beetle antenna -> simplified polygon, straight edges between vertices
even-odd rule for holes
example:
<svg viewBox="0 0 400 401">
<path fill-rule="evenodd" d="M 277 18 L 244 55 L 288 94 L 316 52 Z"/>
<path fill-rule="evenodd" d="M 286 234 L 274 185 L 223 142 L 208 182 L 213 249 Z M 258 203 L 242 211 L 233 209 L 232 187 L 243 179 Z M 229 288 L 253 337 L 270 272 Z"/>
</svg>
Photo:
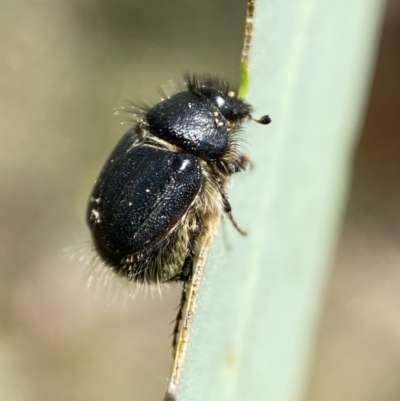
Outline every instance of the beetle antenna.
<svg viewBox="0 0 400 401">
<path fill-rule="evenodd" d="M 267 115 L 265 115 L 263 116 L 259 119 L 252 118 L 253 120 L 254 121 L 261 124 L 266 125 L 272 122 L 271 118 Z"/>
</svg>

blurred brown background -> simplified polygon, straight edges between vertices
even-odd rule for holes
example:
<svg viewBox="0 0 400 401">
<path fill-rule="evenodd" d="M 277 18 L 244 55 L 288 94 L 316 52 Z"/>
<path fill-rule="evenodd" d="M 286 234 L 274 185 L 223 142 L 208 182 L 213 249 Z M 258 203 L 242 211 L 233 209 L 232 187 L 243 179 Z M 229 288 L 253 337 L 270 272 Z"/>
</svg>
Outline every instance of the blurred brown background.
<svg viewBox="0 0 400 401">
<path fill-rule="evenodd" d="M 91 185 L 110 150 L 126 129 L 113 114 L 113 109 L 133 93 L 157 100 L 156 86 L 189 71 L 214 73 L 238 83 L 245 10 L 245 0 L 198 1 L 192 0 L 158 1 L 98 0 L 36 0 L 2 1 L 0 8 L 0 166 L 0 401 L 89 401 L 162 400 L 172 362 L 170 334 L 180 291 L 174 287 L 155 294 L 140 291 L 131 299 L 132 289 L 99 273 L 88 287 L 89 268 L 77 259 L 88 253 L 89 243 L 83 216 Z M 317 349 L 307 401 L 399 401 L 400 397 L 400 148 L 398 121 L 400 105 L 400 0 L 390 0 L 388 5 L 369 105 L 360 142 L 356 152 L 352 191 L 317 343 Z"/>
</svg>

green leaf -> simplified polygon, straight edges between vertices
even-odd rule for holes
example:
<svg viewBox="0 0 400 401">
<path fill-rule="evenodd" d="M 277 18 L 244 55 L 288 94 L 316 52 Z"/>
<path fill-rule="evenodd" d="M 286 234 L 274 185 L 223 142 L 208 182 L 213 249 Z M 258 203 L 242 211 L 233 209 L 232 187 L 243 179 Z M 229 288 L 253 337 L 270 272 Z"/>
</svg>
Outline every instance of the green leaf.
<svg viewBox="0 0 400 401">
<path fill-rule="evenodd" d="M 249 233 L 248 237 L 240 237 L 226 221 L 223 232 L 213 248 L 207 264 L 200 292 L 186 359 L 176 395 L 177 401 L 301 401 L 305 387 L 325 287 L 329 274 L 347 195 L 353 151 L 368 90 L 383 7 L 383 0 L 290 0 L 285 2 L 274 0 L 258 0 L 255 16 L 254 41 L 249 64 L 249 102 L 254 105 L 256 116 L 270 114 L 273 123 L 267 127 L 250 122 L 246 128 L 247 148 L 254 160 L 254 168 L 235 177 L 235 184 L 230 197 L 235 218 Z M 244 94 L 248 84 L 243 81 Z"/>
</svg>

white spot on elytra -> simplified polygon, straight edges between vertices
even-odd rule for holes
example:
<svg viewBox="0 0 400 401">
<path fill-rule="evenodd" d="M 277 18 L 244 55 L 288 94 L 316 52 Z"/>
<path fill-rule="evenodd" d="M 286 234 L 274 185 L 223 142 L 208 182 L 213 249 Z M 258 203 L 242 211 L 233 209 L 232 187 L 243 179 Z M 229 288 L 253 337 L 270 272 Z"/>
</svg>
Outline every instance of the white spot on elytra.
<svg viewBox="0 0 400 401">
<path fill-rule="evenodd" d="M 184 160 L 179 170 L 181 171 L 186 169 L 186 167 L 190 164 L 189 160 Z"/>
<path fill-rule="evenodd" d="M 101 222 L 100 216 L 100 212 L 98 210 L 94 209 L 92 209 L 91 214 L 91 220 L 94 220 L 94 224 L 95 223 L 97 224 Z"/>
</svg>

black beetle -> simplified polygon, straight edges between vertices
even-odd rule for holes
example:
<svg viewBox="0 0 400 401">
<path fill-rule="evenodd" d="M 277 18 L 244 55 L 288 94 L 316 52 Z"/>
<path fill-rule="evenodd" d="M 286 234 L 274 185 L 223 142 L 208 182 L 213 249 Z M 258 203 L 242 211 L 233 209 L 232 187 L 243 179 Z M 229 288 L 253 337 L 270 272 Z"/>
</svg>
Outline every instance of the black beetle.
<svg viewBox="0 0 400 401">
<path fill-rule="evenodd" d="M 123 136 L 106 163 L 94 187 L 87 210 L 87 220 L 97 252 L 110 268 L 119 274 L 137 282 L 150 283 L 176 280 L 185 283 L 192 277 L 193 260 L 201 249 L 209 245 L 215 235 L 221 216 L 227 215 L 236 227 L 240 231 L 233 219 L 227 193 L 230 181 L 233 174 L 245 169 L 250 157 L 238 150 L 238 131 L 244 121 L 251 119 L 252 107 L 238 96 L 238 92 L 224 81 L 209 77 L 187 76 L 185 78 L 186 90 L 170 96 L 143 112 L 135 125 Z M 258 122 L 268 124 L 271 120 L 265 115 Z"/>
</svg>

